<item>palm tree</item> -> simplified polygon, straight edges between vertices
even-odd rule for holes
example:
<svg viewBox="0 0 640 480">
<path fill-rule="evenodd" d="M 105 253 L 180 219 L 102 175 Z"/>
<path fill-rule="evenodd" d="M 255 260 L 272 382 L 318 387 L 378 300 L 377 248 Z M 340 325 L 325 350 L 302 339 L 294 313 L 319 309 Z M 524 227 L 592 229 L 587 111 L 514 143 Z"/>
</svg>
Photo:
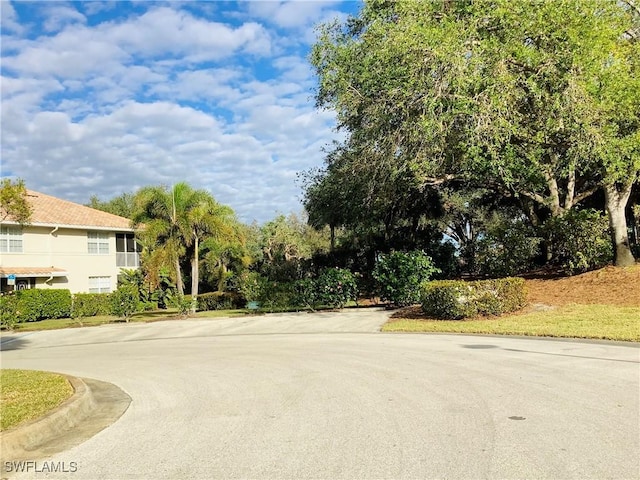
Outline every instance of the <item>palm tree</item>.
<svg viewBox="0 0 640 480">
<path fill-rule="evenodd" d="M 185 252 L 182 219 L 189 207 L 188 198 L 192 189 L 187 183 L 178 183 L 170 190 L 165 186 L 152 186 L 143 188 L 136 193 L 133 220 L 134 224 L 138 227 L 142 227 L 140 235 L 144 241 L 150 248 L 150 252 L 171 262 L 175 271 L 177 289 L 180 294 L 184 294 L 184 286 L 180 264 L 180 260 Z"/>
<path fill-rule="evenodd" d="M 191 249 L 191 274 L 192 285 L 191 290 L 194 302 L 198 293 L 199 279 L 199 256 L 202 241 L 208 238 L 220 241 L 234 234 L 233 230 L 234 212 L 230 207 L 217 203 L 207 191 L 199 190 L 194 192 L 193 196 L 194 206 L 187 212 L 185 228 L 190 233 L 185 236 L 185 245 Z"/>
<path fill-rule="evenodd" d="M 243 226 L 239 224 L 230 224 L 233 233 L 222 238 L 211 237 L 206 239 L 201 245 L 204 253 L 203 264 L 210 277 L 215 278 L 218 292 L 223 292 L 227 280 L 231 276 L 247 269 L 251 262 L 251 258 L 246 243 L 245 232 Z"/>
<path fill-rule="evenodd" d="M 194 301 L 193 310 L 195 305 L 199 281 L 199 260 L 200 244 L 206 237 L 221 238 L 233 234 L 230 226 L 234 221 L 233 210 L 216 202 L 214 198 L 205 190 L 195 190 L 185 182 L 179 182 L 169 189 L 165 186 L 143 188 L 136 194 L 134 224 L 143 226 L 141 235 L 147 244 L 151 244 L 160 257 L 167 259 L 172 263 L 175 271 L 177 291 L 184 295 L 184 285 L 181 268 L 181 260 L 186 256 L 190 258 L 192 283 L 191 292 Z"/>
</svg>

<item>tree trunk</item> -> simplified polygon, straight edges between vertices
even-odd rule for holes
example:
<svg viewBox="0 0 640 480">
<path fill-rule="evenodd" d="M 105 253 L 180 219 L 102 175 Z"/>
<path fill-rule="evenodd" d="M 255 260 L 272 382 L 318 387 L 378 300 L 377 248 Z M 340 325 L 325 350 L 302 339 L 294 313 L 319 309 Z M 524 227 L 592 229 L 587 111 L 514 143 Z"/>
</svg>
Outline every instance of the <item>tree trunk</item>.
<svg viewBox="0 0 640 480">
<path fill-rule="evenodd" d="M 619 267 L 623 267 L 630 266 L 635 264 L 635 260 L 630 249 L 625 211 L 626 207 L 632 188 L 632 182 L 627 185 L 624 185 L 621 191 L 617 188 L 615 184 L 605 185 L 605 206 L 608 214 L 610 227 L 612 231 L 612 236 L 614 245 L 615 265 Z"/>
<path fill-rule="evenodd" d="M 218 283 L 217 290 L 219 293 L 223 293 L 224 291 L 227 270 L 226 266 L 222 260 L 220 260 L 221 264 L 220 265 L 219 273 L 220 277 Z"/>
<path fill-rule="evenodd" d="M 197 236 L 198 235 L 194 235 L 194 251 L 191 263 L 192 282 L 191 291 L 192 298 L 191 309 L 192 313 L 195 313 L 197 309 L 197 302 L 199 279 L 199 240 Z"/>
<path fill-rule="evenodd" d="M 330 226 L 330 250 L 332 253 L 335 249 L 335 227 L 332 223 Z"/>
<path fill-rule="evenodd" d="M 180 266 L 180 262 L 179 257 L 175 259 L 176 277 L 176 287 L 178 292 L 180 296 L 184 295 L 184 285 Z"/>
</svg>

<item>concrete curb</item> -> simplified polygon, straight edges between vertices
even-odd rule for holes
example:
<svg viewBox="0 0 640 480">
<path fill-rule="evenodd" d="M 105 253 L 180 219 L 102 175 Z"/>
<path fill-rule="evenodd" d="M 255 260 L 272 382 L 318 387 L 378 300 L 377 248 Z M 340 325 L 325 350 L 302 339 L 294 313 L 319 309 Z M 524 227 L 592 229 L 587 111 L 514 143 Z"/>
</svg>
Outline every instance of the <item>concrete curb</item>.
<svg viewBox="0 0 640 480">
<path fill-rule="evenodd" d="M 62 433 L 72 429 L 93 413 L 97 407 L 92 391 L 82 379 L 65 375 L 74 389 L 74 394 L 59 406 L 42 417 L 8 430 L 0 435 L 0 449 L 2 453 L 3 460 L 9 460 L 29 457 L 33 451 L 37 450 L 43 445 L 59 437 Z"/>
</svg>

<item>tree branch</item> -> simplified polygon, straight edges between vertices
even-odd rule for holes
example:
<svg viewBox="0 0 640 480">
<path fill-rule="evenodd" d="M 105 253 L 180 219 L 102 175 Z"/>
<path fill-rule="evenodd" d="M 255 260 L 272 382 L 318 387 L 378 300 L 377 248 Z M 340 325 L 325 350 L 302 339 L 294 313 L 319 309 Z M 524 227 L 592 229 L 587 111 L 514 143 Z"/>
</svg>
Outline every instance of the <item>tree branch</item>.
<svg viewBox="0 0 640 480">
<path fill-rule="evenodd" d="M 583 200 L 587 198 L 596 192 L 600 189 L 600 186 L 595 186 L 575 196 L 573 201 L 573 205 L 575 205 L 579 203 Z"/>
<path fill-rule="evenodd" d="M 536 193 L 525 191 L 520 191 L 519 194 L 544 206 L 548 206 L 548 203 L 546 198 L 541 195 Z"/>
<path fill-rule="evenodd" d="M 567 187 L 567 193 L 565 199 L 564 206 L 565 210 L 571 209 L 575 202 L 575 185 L 576 181 L 575 168 L 572 166 L 569 171 L 569 175 Z"/>
</svg>

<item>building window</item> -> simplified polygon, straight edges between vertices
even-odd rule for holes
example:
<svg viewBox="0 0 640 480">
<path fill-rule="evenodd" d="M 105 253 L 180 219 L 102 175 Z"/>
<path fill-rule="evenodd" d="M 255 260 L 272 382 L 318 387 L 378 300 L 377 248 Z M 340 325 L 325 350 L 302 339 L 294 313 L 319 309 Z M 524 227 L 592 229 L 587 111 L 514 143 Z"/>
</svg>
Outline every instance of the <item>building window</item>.
<svg viewBox="0 0 640 480">
<path fill-rule="evenodd" d="M 108 233 L 98 232 L 88 232 L 88 254 L 109 254 L 109 237 Z"/>
<path fill-rule="evenodd" d="M 0 252 L 5 253 L 23 253 L 23 247 L 22 232 L 20 228 L 14 227 L 0 226 Z"/>
<path fill-rule="evenodd" d="M 106 276 L 104 277 L 89 277 L 89 293 L 111 293 L 111 277 Z"/>
<path fill-rule="evenodd" d="M 121 267 L 132 267 L 136 268 L 139 267 L 139 253 L 141 249 L 140 245 L 136 242 L 134 233 L 116 233 L 116 266 Z"/>
</svg>

